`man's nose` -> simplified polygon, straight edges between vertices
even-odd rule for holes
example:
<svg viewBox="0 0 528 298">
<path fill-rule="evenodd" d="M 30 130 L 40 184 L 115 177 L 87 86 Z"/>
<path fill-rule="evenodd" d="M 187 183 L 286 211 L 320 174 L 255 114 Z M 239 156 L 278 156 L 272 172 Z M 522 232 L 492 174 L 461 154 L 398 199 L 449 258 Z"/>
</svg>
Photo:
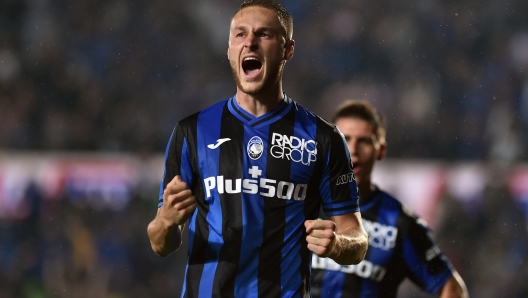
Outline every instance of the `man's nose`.
<svg viewBox="0 0 528 298">
<path fill-rule="evenodd" d="M 244 46 L 247 47 L 251 49 L 253 49 L 257 47 L 257 43 L 256 36 L 254 33 L 249 33 L 246 38 Z"/>
</svg>

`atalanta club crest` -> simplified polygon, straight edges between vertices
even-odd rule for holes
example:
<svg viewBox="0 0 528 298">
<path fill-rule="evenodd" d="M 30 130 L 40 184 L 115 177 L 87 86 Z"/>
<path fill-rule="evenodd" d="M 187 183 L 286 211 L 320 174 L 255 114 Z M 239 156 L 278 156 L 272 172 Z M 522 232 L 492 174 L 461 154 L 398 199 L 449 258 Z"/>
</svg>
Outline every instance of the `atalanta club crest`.
<svg viewBox="0 0 528 298">
<path fill-rule="evenodd" d="M 261 138 L 257 136 L 253 136 L 249 141 L 247 145 L 247 152 L 249 157 L 254 160 L 260 158 L 264 150 L 263 149 L 263 142 Z"/>
</svg>

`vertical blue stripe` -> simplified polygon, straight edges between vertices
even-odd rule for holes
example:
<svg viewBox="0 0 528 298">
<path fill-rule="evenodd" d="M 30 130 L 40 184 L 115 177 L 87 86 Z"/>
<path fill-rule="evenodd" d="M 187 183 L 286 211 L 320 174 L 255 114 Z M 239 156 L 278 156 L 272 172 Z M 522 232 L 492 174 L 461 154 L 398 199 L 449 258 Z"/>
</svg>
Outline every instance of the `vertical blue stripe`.
<svg viewBox="0 0 528 298">
<path fill-rule="evenodd" d="M 392 200 L 383 200 L 385 194 L 380 192 L 376 197 L 372 199 L 370 203 L 379 202 L 380 206 L 377 213 L 376 220 L 372 223 L 377 223 L 388 226 L 396 227 L 398 218 L 400 214 L 400 210 L 399 205 L 392 204 Z M 374 264 L 378 264 L 384 268 L 388 268 L 392 256 L 394 252 L 394 247 L 387 251 L 377 247 L 369 246 L 368 251 L 367 259 Z M 367 293 L 378 294 L 380 290 L 379 283 L 369 279 L 362 279 L 362 292 Z M 398 231 L 399 234 L 402 231 Z"/>
<path fill-rule="evenodd" d="M 380 204 L 379 211 L 374 222 L 372 223 L 378 223 L 382 225 L 389 226 L 397 228 L 397 221 L 399 217 L 400 213 L 400 209 L 398 205 L 392 204 L 392 200 L 382 200 L 380 199 L 385 195 L 380 192 L 379 197 L 374 198 L 373 201 L 381 200 L 378 204 Z M 389 256 L 391 256 L 395 248 L 396 247 L 391 248 L 388 252 L 380 248 L 369 246 L 368 259 L 375 264 L 379 264 L 386 268 L 391 260 Z M 402 233 L 399 229 L 397 233 Z"/>
<path fill-rule="evenodd" d="M 417 258 L 417 254 L 415 248 L 410 240 L 406 234 L 403 238 L 403 257 L 408 267 L 413 273 L 416 276 L 421 276 L 425 280 L 431 276 L 427 271 L 427 269 L 423 265 Z"/>
<path fill-rule="evenodd" d="M 340 271 L 332 270 L 326 270 L 325 272 L 321 290 L 321 297 L 341 297 L 341 290 L 343 287 L 345 277 L 345 273 Z"/>
<path fill-rule="evenodd" d="M 380 288 L 380 284 L 377 282 L 371 279 L 365 278 L 360 278 L 361 284 L 361 289 L 362 297 L 368 298 L 369 297 L 375 297 L 379 297 Z M 364 295 L 367 294 L 369 295 Z M 369 296 L 367 297 L 364 296 Z"/>
<path fill-rule="evenodd" d="M 202 112 L 198 117 L 197 124 L 197 148 L 198 168 L 201 169 L 201 180 L 209 177 L 216 177 L 219 172 L 219 150 L 215 150 L 207 148 L 207 144 L 215 144 L 216 140 L 220 138 L 220 133 L 222 114 L 223 109 L 219 107 L 214 109 L 209 109 L 206 113 Z M 210 227 L 222 227 L 222 213 L 219 195 L 216 191 L 212 191 L 209 199 L 204 192 L 204 199 L 209 205 L 210 210 L 207 215 L 206 219 L 209 225 L 208 249 L 202 253 L 207 254 L 207 260 L 216 260 L 213 262 L 205 262 L 200 282 L 199 297 L 212 297 L 212 286 L 217 266 L 217 262 L 220 250 L 224 242 L 221 229 L 213 229 Z M 205 185 L 202 186 L 205 191 Z"/>
<path fill-rule="evenodd" d="M 243 193 L 242 199 L 243 213 L 243 238 L 244 240 L 241 245 L 241 252 L 237 277 L 235 281 L 235 297 L 258 297 L 258 265 L 259 261 L 258 257 L 260 245 L 262 242 L 262 229 L 264 214 L 263 215 L 264 205 L 264 198 L 258 192 L 255 194 Z M 265 177 L 266 173 L 266 155 L 268 144 L 268 127 L 257 130 L 248 125 L 244 125 L 244 144 L 243 152 L 247 151 L 246 147 L 250 139 L 255 136 L 259 136 L 262 140 L 264 145 L 262 156 L 256 160 L 249 158 L 248 153 L 244 154 L 243 169 L 242 175 L 243 179 L 248 179 L 255 180 L 258 186 L 260 178 Z M 253 178 L 249 173 L 249 169 L 256 166 L 263 172 L 259 177 Z"/>
</svg>

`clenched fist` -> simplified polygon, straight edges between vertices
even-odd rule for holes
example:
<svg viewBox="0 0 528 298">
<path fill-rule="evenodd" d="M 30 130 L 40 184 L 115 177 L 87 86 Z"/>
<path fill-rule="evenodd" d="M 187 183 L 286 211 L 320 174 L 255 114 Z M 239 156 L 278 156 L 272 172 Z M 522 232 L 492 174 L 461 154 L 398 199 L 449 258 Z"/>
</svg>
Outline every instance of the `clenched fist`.
<svg viewBox="0 0 528 298">
<path fill-rule="evenodd" d="M 306 238 L 308 244 L 307 245 L 308 249 L 316 254 L 321 257 L 325 257 L 329 256 L 333 249 L 336 238 L 335 232 L 336 228 L 336 224 L 332 221 L 328 220 L 306 220 L 305 223 L 306 233 L 308 234 Z"/>
<path fill-rule="evenodd" d="M 192 214 L 196 208 L 196 200 L 192 192 L 188 187 L 186 183 L 182 181 L 181 177 L 177 175 L 173 179 L 172 181 L 167 184 L 163 194 L 163 205 L 159 211 L 159 215 L 164 222 L 165 220 L 168 226 L 177 225 L 182 226 Z"/>
</svg>

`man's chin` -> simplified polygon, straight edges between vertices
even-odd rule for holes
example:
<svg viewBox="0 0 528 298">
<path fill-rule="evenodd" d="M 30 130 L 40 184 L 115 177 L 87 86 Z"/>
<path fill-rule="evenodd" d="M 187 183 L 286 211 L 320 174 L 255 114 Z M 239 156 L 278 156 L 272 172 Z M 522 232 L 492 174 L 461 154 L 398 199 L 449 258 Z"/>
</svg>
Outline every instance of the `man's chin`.
<svg viewBox="0 0 528 298">
<path fill-rule="evenodd" d="M 248 94 L 252 95 L 259 94 L 262 90 L 262 84 L 258 83 L 240 83 L 239 85 L 239 89 L 245 93 Z"/>
</svg>

